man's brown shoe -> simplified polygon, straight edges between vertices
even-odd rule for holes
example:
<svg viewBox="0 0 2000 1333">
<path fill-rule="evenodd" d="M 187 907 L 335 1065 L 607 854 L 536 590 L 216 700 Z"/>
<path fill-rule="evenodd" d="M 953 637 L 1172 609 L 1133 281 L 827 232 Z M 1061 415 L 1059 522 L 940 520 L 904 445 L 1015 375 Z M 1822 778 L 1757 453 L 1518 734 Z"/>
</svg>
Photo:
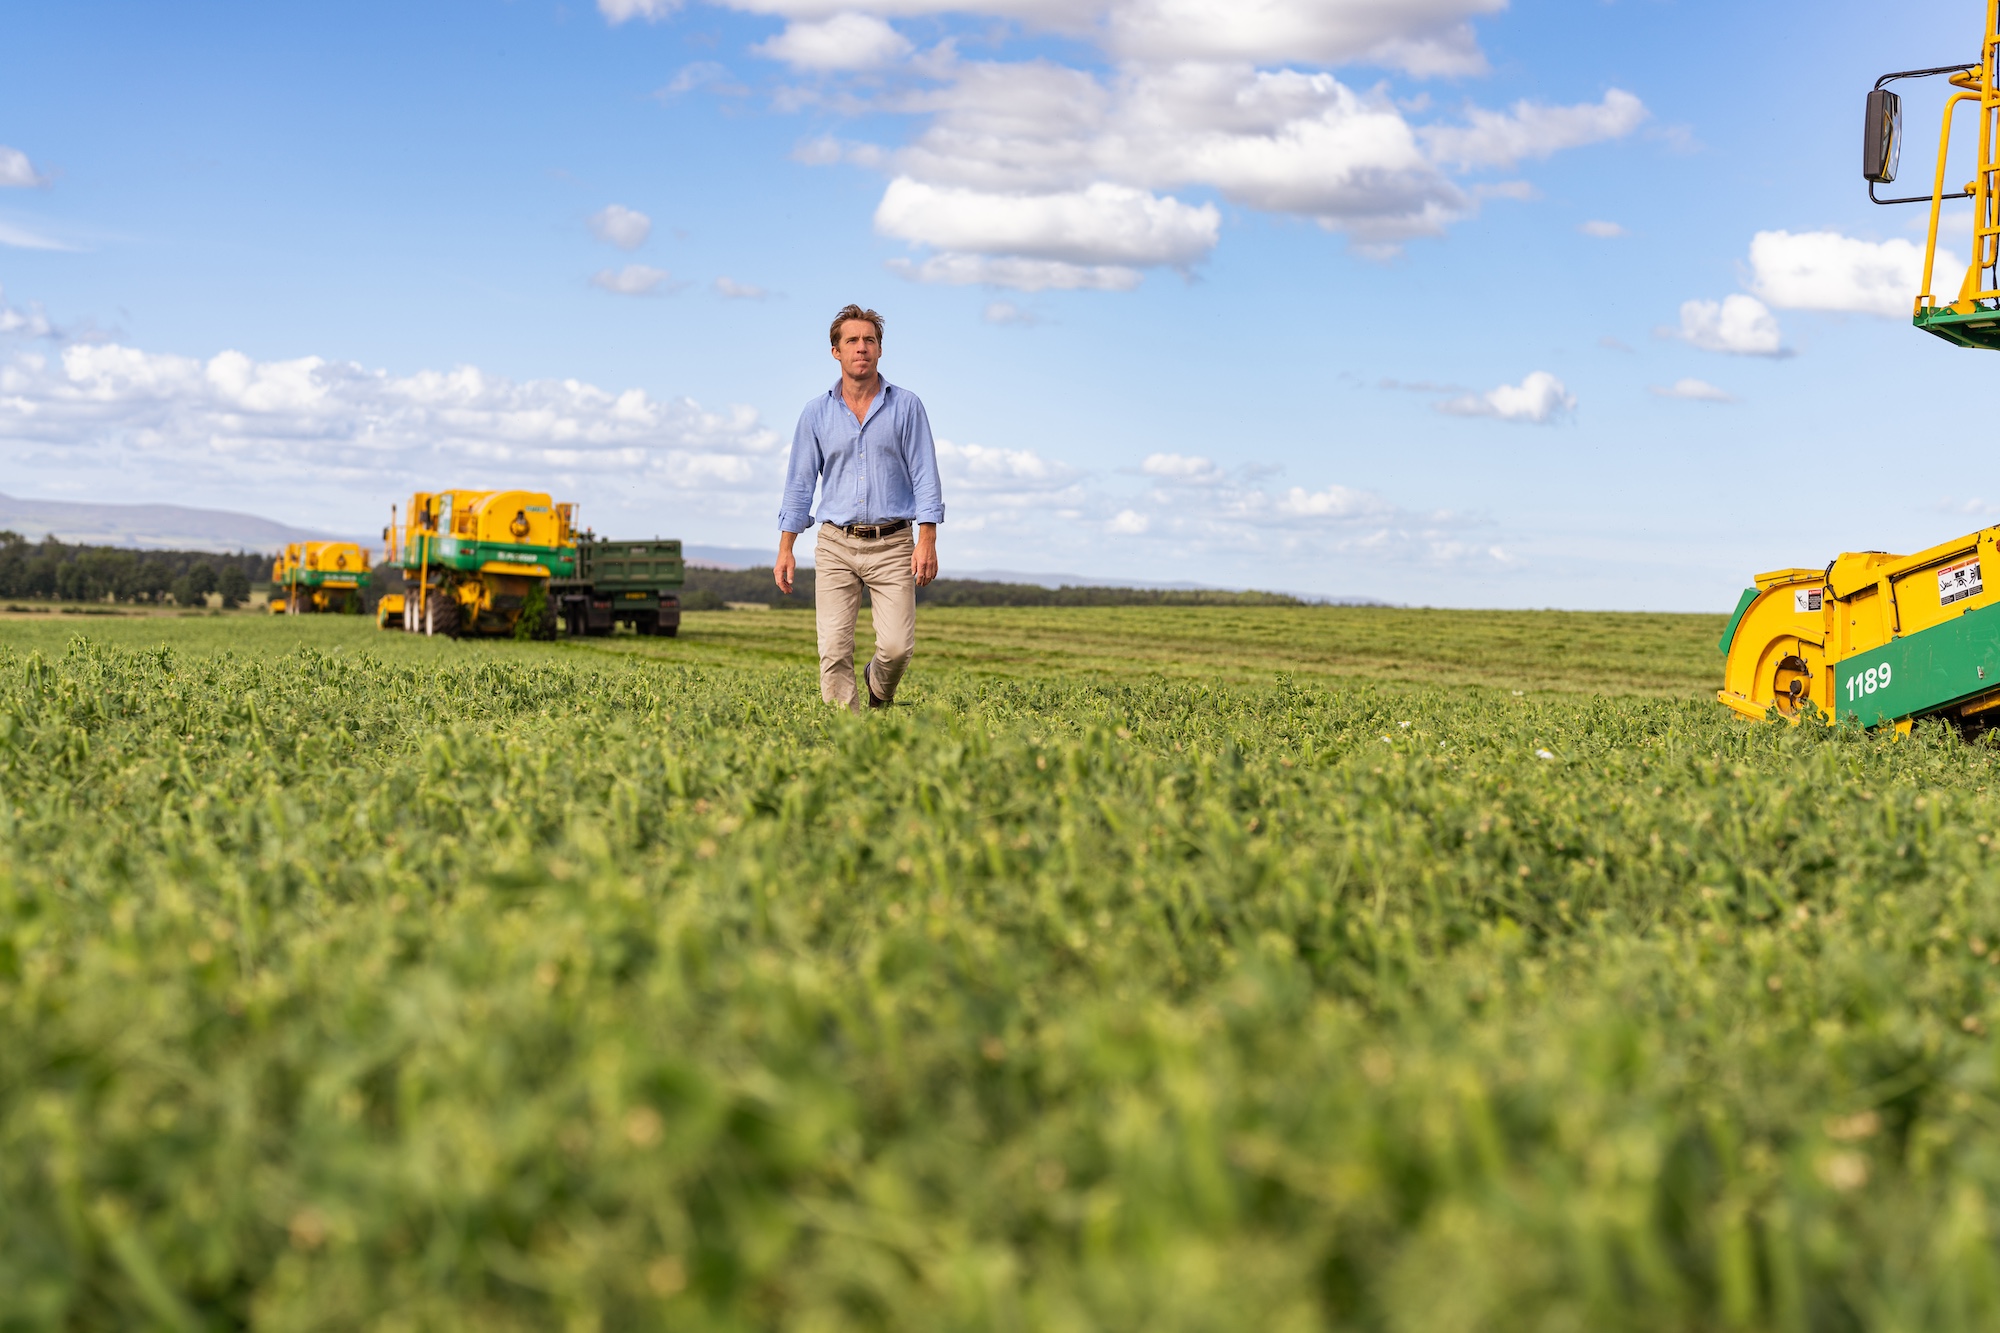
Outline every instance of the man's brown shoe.
<svg viewBox="0 0 2000 1333">
<path fill-rule="evenodd" d="M 884 708 L 890 706 L 890 701 L 879 696 L 874 689 L 872 682 L 872 669 L 873 663 L 871 658 L 864 667 L 864 680 L 869 698 L 869 707 L 874 708 Z"/>
</svg>

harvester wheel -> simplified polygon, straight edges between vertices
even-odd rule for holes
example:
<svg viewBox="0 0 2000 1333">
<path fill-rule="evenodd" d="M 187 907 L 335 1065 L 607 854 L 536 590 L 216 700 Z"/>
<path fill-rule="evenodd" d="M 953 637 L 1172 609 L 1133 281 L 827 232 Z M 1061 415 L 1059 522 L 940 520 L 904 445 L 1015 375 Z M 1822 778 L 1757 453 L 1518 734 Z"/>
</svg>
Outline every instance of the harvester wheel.
<svg viewBox="0 0 2000 1333">
<path fill-rule="evenodd" d="M 428 600 L 426 616 L 428 633 L 455 639 L 460 636 L 462 620 L 460 603 L 453 596 L 441 595 Z"/>
</svg>

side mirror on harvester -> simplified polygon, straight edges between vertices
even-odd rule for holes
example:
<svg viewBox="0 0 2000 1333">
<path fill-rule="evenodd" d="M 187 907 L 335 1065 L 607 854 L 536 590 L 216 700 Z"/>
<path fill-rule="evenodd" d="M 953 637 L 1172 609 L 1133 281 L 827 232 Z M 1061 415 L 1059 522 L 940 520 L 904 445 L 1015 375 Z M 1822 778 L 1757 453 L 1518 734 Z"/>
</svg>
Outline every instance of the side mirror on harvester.
<svg viewBox="0 0 2000 1333">
<path fill-rule="evenodd" d="M 1863 152 L 1863 177 L 1872 184 L 1886 184 L 1895 181 L 1899 158 L 1902 126 L 1900 97 L 1895 93 L 1877 88 L 1867 94 Z"/>
</svg>

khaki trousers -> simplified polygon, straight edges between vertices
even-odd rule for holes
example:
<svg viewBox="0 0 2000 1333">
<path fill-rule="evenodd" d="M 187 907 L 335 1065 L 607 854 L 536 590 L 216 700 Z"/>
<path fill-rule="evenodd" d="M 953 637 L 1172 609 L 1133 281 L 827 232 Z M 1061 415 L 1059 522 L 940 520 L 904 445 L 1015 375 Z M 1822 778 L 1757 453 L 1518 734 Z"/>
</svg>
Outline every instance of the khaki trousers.
<svg viewBox="0 0 2000 1333">
<path fill-rule="evenodd" d="M 858 687 L 854 662 L 856 622 L 864 586 L 870 595 L 876 644 L 872 660 L 875 692 L 890 701 L 913 655 L 916 587 L 911 565 L 914 543 L 914 527 L 875 540 L 852 537 L 830 524 L 823 524 L 817 533 L 815 563 L 815 597 L 822 694 L 826 701 L 860 713 L 866 708 L 865 687 Z"/>
</svg>

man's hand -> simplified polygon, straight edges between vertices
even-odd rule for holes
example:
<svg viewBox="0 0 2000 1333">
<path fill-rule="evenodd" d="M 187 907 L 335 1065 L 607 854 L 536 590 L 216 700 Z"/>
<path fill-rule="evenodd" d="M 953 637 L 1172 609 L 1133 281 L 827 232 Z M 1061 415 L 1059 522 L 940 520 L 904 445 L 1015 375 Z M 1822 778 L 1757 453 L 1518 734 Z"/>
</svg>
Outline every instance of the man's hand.
<svg viewBox="0 0 2000 1333">
<path fill-rule="evenodd" d="M 919 524 L 917 538 L 913 549 L 912 570 L 916 584 L 919 588 L 926 586 L 938 576 L 939 564 L 936 549 L 936 524 Z"/>
<path fill-rule="evenodd" d="M 779 549 L 774 565 L 775 584 L 783 595 L 793 594 L 796 567 L 796 561 L 793 551 L 797 533 L 781 531 Z"/>
</svg>

